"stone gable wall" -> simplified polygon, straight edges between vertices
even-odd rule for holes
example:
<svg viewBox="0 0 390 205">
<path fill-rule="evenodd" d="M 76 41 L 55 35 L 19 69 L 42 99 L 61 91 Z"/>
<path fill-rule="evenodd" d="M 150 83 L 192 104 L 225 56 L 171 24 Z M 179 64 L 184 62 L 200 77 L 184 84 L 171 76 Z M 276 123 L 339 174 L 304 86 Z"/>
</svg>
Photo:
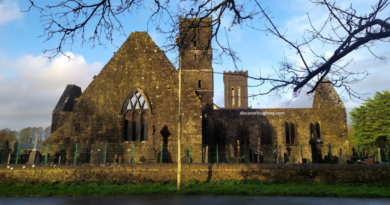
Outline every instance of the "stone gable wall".
<svg viewBox="0 0 390 205">
<path fill-rule="evenodd" d="M 153 41 L 146 32 L 133 32 L 126 41 L 85 90 L 83 94 L 78 98 L 71 118 L 44 142 L 59 147 L 77 143 L 87 144 L 91 147 L 94 143 L 122 143 L 124 139 L 124 121 L 121 112 L 125 99 L 135 88 L 139 88 L 146 94 L 150 101 L 153 113 L 148 118 L 148 142 L 134 142 L 138 150 L 147 150 L 153 148 L 158 151 L 163 141 L 160 131 L 167 126 L 171 134 L 168 138 L 168 152 L 176 153 L 177 147 L 178 91 L 178 73 L 163 52 Z M 183 131 L 182 152 L 184 156 L 188 142 L 192 144 L 194 162 L 201 160 L 201 120 L 202 110 L 200 101 L 192 88 L 183 83 L 182 88 L 182 125 Z M 133 147 L 131 142 L 122 146 Z M 50 148 L 52 156 L 56 150 Z M 156 141 L 153 143 L 154 135 Z M 67 153 L 73 152 L 70 149 Z M 143 155 L 142 151 L 138 155 Z M 131 159 L 123 159 L 127 161 Z"/>
</svg>

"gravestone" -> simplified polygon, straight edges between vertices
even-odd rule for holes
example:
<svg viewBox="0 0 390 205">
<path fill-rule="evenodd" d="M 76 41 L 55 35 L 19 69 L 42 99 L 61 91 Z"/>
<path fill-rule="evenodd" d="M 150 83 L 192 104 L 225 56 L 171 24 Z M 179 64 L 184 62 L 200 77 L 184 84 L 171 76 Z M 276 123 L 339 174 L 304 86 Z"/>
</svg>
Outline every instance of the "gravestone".
<svg viewBox="0 0 390 205">
<path fill-rule="evenodd" d="M 32 151 L 30 152 L 28 164 L 39 164 L 41 160 L 41 155 L 39 151 L 37 151 L 38 137 L 36 137 L 34 141 L 34 146 Z"/>
<path fill-rule="evenodd" d="M 288 154 L 286 153 L 284 153 L 284 163 L 288 163 L 289 161 Z"/>
<path fill-rule="evenodd" d="M 28 164 L 39 164 L 41 160 L 41 155 L 39 151 L 31 151 L 29 157 Z"/>
<path fill-rule="evenodd" d="M 342 148 L 340 148 L 339 154 L 339 158 L 338 163 L 341 164 L 345 164 L 345 160 L 343 155 L 342 152 Z"/>
<path fill-rule="evenodd" d="M 337 156 L 333 156 L 335 157 L 332 157 L 332 164 L 339 164 L 339 158 Z"/>
<path fill-rule="evenodd" d="M 254 159 L 253 157 L 254 161 L 252 162 L 256 163 L 260 162 L 258 160 L 259 157 L 257 156 L 259 156 L 257 151 L 255 152 L 254 153 Z"/>
<path fill-rule="evenodd" d="M 259 161 L 261 163 L 265 162 L 264 161 L 263 156 L 263 152 L 261 151 L 260 150 Z"/>
<path fill-rule="evenodd" d="M 18 141 L 14 141 L 12 144 L 11 151 L 8 156 L 7 164 L 15 164 L 16 162 L 18 145 Z"/>
<path fill-rule="evenodd" d="M 381 148 L 378 147 L 378 160 L 380 164 L 382 162 L 381 158 L 382 160 L 381 153 Z"/>
</svg>

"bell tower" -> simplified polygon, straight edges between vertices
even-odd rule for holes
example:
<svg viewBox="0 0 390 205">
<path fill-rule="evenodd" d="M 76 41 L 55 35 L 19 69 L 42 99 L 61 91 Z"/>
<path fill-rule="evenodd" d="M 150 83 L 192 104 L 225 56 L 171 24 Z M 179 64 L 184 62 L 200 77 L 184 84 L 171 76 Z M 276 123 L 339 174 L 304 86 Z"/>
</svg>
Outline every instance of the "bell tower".
<svg viewBox="0 0 390 205">
<path fill-rule="evenodd" d="M 225 72 L 225 70 L 223 74 L 224 88 L 224 94 L 225 108 L 248 108 L 248 85 L 247 81 L 248 71 L 242 71 L 236 72 L 238 71 L 230 72 L 232 71 Z"/>
<path fill-rule="evenodd" d="M 212 18 L 207 18 L 203 19 L 197 18 L 179 18 L 180 36 L 176 39 L 179 46 L 179 51 L 183 82 L 193 87 L 201 100 L 203 107 L 212 107 L 213 103 L 213 79 L 212 56 L 211 40 L 212 26 Z"/>
</svg>

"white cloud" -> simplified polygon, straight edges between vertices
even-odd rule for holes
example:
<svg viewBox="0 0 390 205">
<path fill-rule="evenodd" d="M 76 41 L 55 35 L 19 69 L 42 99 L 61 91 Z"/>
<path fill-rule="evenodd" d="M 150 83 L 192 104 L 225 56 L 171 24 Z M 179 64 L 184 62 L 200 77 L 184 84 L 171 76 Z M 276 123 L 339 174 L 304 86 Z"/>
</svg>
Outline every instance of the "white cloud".
<svg viewBox="0 0 390 205">
<path fill-rule="evenodd" d="M 9 58 L 4 56 L 0 56 L 0 104 L 1 109 L 0 122 L 0 129 L 7 127 L 17 130 L 30 126 L 41 126 L 43 127 L 51 125 L 51 113 L 63 92 L 67 84 L 75 84 L 79 86 L 84 90 L 92 80 L 92 77 L 97 74 L 103 66 L 102 63 L 96 63 L 88 64 L 81 55 L 75 55 L 71 53 L 66 53 L 74 59 L 70 61 L 64 56 L 60 56 L 54 59 L 51 63 L 41 55 L 37 56 L 27 55 L 17 58 Z"/>
<path fill-rule="evenodd" d="M 23 17 L 22 13 L 17 3 L 17 2 L 9 0 L 3 0 L 1 4 L 0 2 L 0 25 L 4 25 L 11 21 L 15 20 L 16 19 L 22 19 Z"/>
</svg>

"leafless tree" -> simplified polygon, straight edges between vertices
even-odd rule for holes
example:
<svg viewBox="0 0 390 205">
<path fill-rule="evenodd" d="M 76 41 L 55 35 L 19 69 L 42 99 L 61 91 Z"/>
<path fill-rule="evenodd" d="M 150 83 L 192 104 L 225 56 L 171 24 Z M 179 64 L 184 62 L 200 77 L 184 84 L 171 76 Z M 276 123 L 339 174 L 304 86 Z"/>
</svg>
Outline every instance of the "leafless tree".
<svg viewBox="0 0 390 205">
<path fill-rule="evenodd" d="M 79 0 L 64 0 L 59 3 L 52 3 L 45 5 L 35 0 L 29 0 L 30 6 L 25 10 L 38 9 L 41 13 L 40 17 L 44 29 L 42 37 L 47 41 L 59 38 L 58 47 L 43 51 L 51 58 L 59 54 L 64 54 L 64 44 L 73 44 L 81 38 L 81 44 L 91 43 L 92 47 L 113 42 L 113 33 L 125 34 L 123 25 L 119 18 L 122 14 L 135 15 L 137 11 L 148 8 L 153 9 L 147 25 L 153 24 L 160 33 L 167 35 L 167 41 L 164 47 L 165 51 L 177 51 L 184 52 L 188 46 L 175 38 L 179 32 L 179 18 L 197 17 L 183 29 L 190 29 L 203 26 L 207 19 L 213 17 L 211 22 L 206 25 L 212 27 L 211 38 L 216 40 L 219 52 L 216 58 L 226 55 L 230 57 L 237 67 L 238 55 L 230 45 L 219 43 L 218 34 L 224 35 L 228 31 L 236 27 L 242 28 L 246 27 L 271 34 L 285 42 L 296 51 L 296 55 L 300 58 L 300 62 L 289 62 L 283 59 L 273 75 L 247 76 L 259 81 L 258 86 L 268 82 L 273 86 L 268 90 L 254 95 L 260 95 L 283 92 L 293 90 L 295 95 L 299 94 L 304 87 L 309 87 L 308 93 L 313 93 L 319 84 L 326 77 L 333 86 L 343 88 L 351 99 L 360 98 L 359 94 L 351 89 L 350 85 L 363 79 L 369 74 L 365 72 L 350 72 L 345 67 L 352 62 L 344 59 L 348 54 L 358 49 L 364 48 L 381 60 L 387 60 L 369 50 L 379 41 L 389 42 L 390 32 L 390 19 L 389 14 L 384 12 L 389 6 L 389 0 L 379 0 L 373 5 L 370 13 L 360 15 L 352 6 L 345 8 L 338 6 L 334 0 L 308 0 L 312 3 L 323 7 L 328 12 L 328 17 L 319 28 L 311 23 L 311 28 L 307 30 L 308 35 L 304 35 L 300 41 L 287 38 L 286 31 L 274 24 L 272 13 L 265 4 L 255 0 L 193 0 L 189 2 L 182 1 L 158 0 L 119 0 L 114 2 L 110 0 L 85 1 Z M 331 57 L 325 57 L 325 54 L 319 53 L 311 47 L 316 40 L 336 47 Z M 222 28 L 222 19 L 229 21 L 229 26 Z M 92 28 L 94 32 L 87 37 L 86 28 Z M 312 62 L 308 62 L 308 55 L 314 55 L 316 59 Z M 254 22 L 263 21 L 262 26 L 257 26 Z M 190 35 L 182 38 L 189 40 L 195 36 Z M 302 52 L 307 47 L 312 53 Z M 203 46 L 206 50 L 211 44 Z M 381 14 L 386 16 L 383 18 L 378 18 Z"/>
</svg>

